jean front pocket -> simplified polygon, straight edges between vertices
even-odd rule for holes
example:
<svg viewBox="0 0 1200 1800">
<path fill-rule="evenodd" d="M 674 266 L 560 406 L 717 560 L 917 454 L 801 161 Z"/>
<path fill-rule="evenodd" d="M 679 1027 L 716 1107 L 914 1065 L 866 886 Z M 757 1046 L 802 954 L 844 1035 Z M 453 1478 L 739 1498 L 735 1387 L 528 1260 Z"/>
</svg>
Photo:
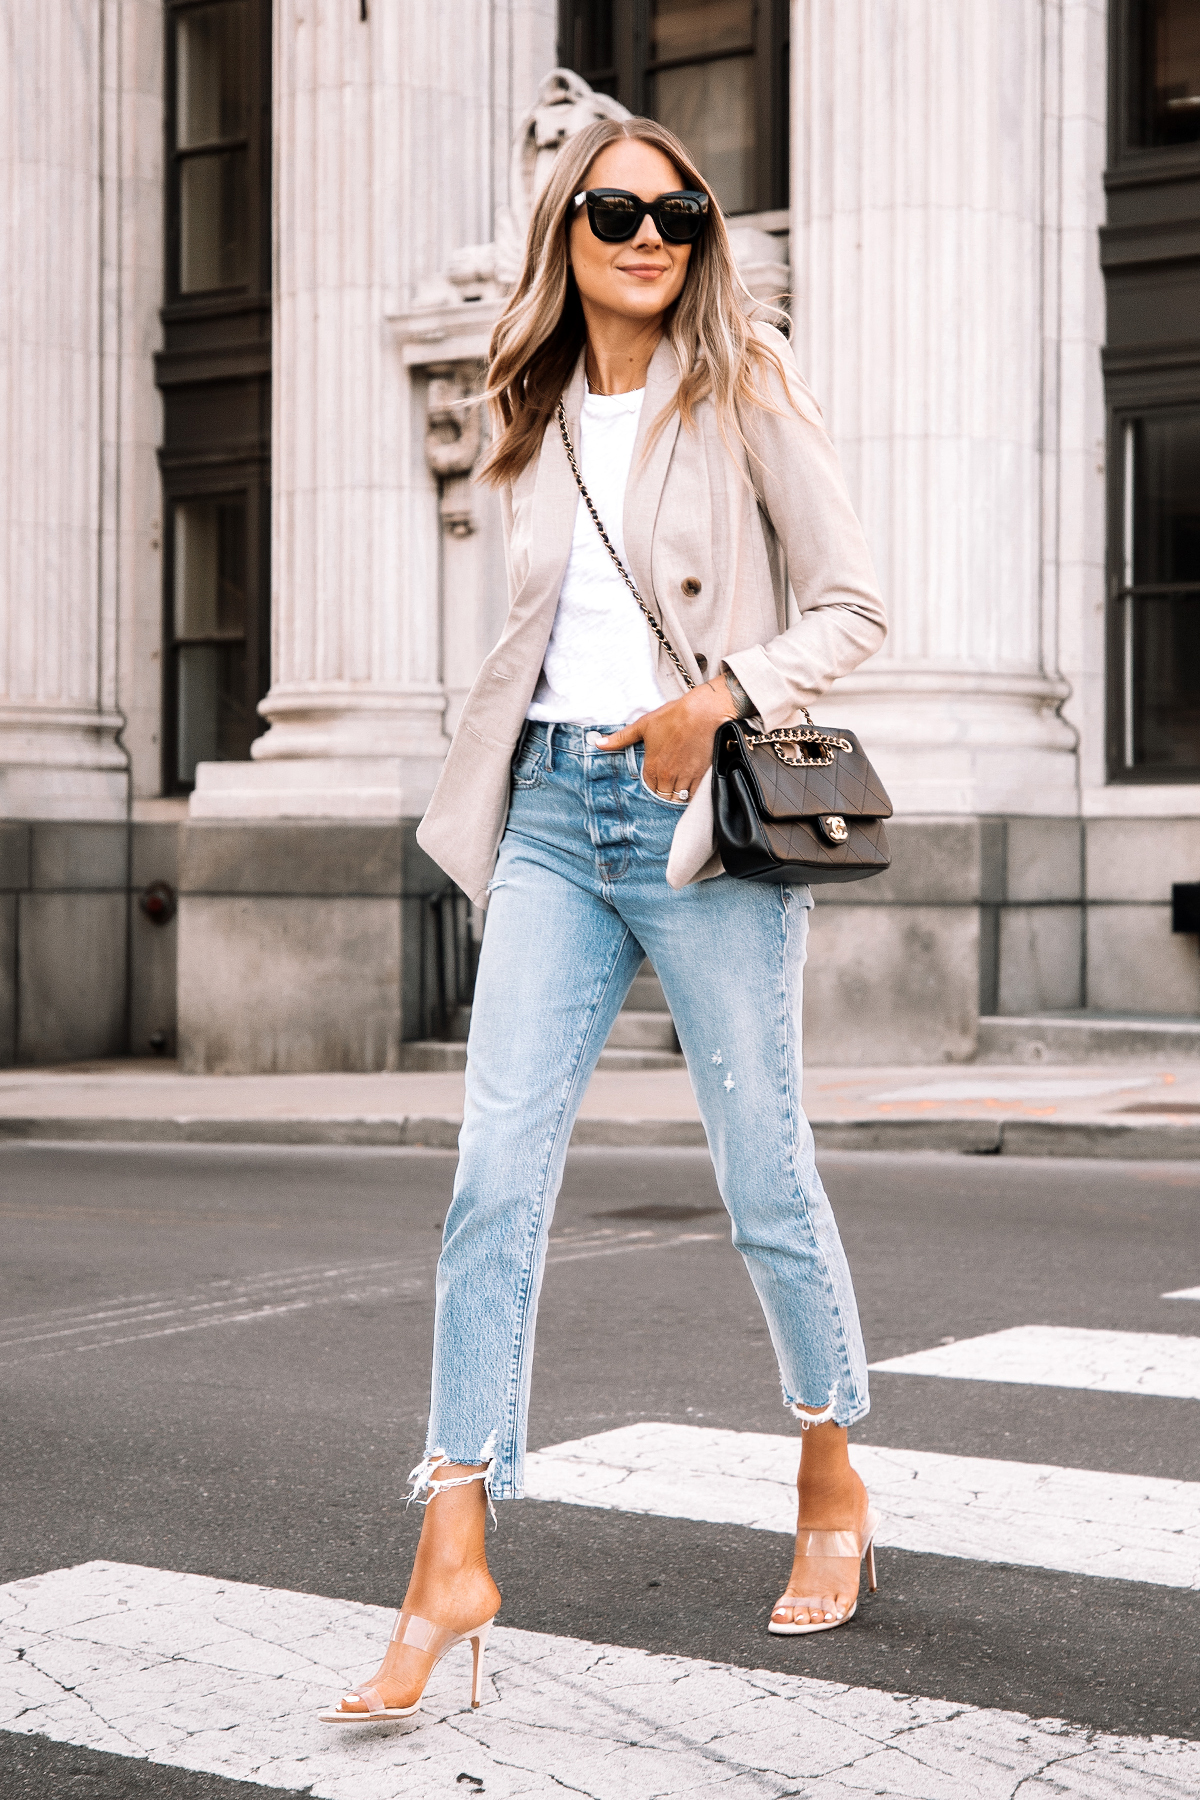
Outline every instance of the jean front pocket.
<svg viewBox="0 0 1200 1800">
<path fill-rule="evenodd" d="M 542 785 L 545 773 L 546 743 L 544 738 L 526 737 L 514 756 L 511 770 L 513 787 L 522 790 L 534 789 Z"/>
</svg>

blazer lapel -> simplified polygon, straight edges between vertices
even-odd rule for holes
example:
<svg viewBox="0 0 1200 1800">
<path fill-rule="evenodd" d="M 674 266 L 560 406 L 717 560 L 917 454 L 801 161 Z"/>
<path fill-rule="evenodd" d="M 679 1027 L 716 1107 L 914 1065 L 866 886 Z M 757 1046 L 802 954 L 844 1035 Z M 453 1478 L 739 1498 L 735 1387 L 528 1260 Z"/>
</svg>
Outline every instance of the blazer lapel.
<svg viewBox="0 0 1200 1800">
<path fill-rule="evenodd" d="M 646 603 L 658 613 L 662 627 L 685 663 L 692 662 L 689 646 L 681 639 L 672 606 L 655 592 L 652 571 L 652 543 L 655 523 L 680 424 L 678 411 L 672 409 L 647 457 L 642 455 L 654 422 L 673 399 L 679 379 L 675 355 L 665 336 L 654 352 L 647 373 L 645 393 L 625 497 L 623 517 L 624 544 L 631 573 Z M 678 676 L 668 658 L 659 652 L 660 674 L 677 682 Z"/>
<path fill-rule="evenodd" d="M 536 615 L 543 606 L 550 605 L 547 638 L 570 551 L 579 496 L 562 442 L 556 415 L 547 424 L 540 451 L 532 501 L 530 566 L 511 604 L 509 620 Z M 573 444 L 579 444 L 579 423 L 584 387 L 584 356 L 582 351 L 563 395 L 564 407 Z"/>
</svg>

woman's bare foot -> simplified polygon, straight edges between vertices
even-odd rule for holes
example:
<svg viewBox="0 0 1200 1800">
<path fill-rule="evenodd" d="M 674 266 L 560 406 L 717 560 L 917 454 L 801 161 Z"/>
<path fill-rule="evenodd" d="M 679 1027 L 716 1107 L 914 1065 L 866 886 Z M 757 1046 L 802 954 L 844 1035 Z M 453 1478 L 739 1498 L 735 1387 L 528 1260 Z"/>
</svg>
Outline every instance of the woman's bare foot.
<svg viewBox="0 0 1200 1800">
<path fill-rule="evenodd" d="M 486 1499 L 481 1482 L 439 1493 L 426 1507 L 419 1545 L 402 1609 L 461 1633 L 491 1618 L 499 1608 L 501 1595 L 487 1567 L 485 1543 Z M 381 1666 L 365 1685 L 375 1688 L 389 1709 L 415 1705 L 429 1678 L 435 1659 L 413 1647 L 392 1642 L 388 1644 Z M 432 1481 L 473 1473 L 471 1465 L 445 1465 L 437 1470 Z M 347 1697 L 340 1703 L 344 1711 L 370 1711 L 365 1702 Z"/>
<path fill-rule="evenodd" d="M 798 1479 L 798 1534 L 819 1530 L 863 1531 L 868 1507 L 867 1490 L 849 1463 L 846 1428 L 828 1423 L 810 1428 L 804 1433 Z M 772 1624 L 838 1623 L 857 1602 L 861 1560 L 856 1557 L 805 1556 L 797 1551 L 786 1590 L 771 1613 Z"/>
</svg>

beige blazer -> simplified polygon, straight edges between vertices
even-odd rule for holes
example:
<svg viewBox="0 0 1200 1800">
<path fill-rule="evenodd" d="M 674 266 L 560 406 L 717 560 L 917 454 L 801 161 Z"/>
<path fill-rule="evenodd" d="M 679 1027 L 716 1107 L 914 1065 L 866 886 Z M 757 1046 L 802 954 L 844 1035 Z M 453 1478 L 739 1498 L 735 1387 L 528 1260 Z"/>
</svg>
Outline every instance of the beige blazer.
<svg viewBox="0 0 1200 1800">
<path fill-rule="evenodd" d="M 651 425 L 670 400 L 677 381 L 675 359 L 665 339 L 652 357 L 624 505 L 623 534 L 630 573 L 695 682 L 714 677 L 726 662 L 770 729 L 799 722 L 800 710 L 881 646 L 887 629 L 872 562 L 820 412 L 781 334 L 760 326 L 785 362 L 802 414 L 777 390 L 778 414 L 755 406 L 742 413 L 742 426 L 754 454 L 723 444 L 711 402 L 703 403 L 691 430 L 673 412 L 645 461 L 641 453 Z M 418 842 L 468 895 L 484 904 L 510 804 L 510 763 L 540 674 L 572 541 L 578 496 L 555 419 L 550 419 L 538 457 L 501 493 L 510 601 L 504 630 L 471 689 L 436 789 L 417 833 Z M 667 876 L 674 887 L 721 872 L 714 852 L 710 781 L 702 780 L 679 818 Z M 563 399 L 572 438 L 577 445 L 584 379 L 582 355 Z M 669 699 L 685 691 L 677 672 L 656 645 L 659 688 Z M 790 580 L 800 617 L 786 626 L 786 586 Z"/>
</svg>

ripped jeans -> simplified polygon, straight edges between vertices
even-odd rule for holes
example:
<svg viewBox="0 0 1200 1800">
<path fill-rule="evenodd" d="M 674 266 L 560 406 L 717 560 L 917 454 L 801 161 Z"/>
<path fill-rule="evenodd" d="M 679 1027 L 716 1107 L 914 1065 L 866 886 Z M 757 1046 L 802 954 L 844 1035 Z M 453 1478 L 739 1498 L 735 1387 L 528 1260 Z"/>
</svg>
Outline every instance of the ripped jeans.
<svg viewBox="0 0 1200 1800">
<path fill-rule="evenodd" d="M 811 897 L 808 888 L 752 884 L 723 875 L 673 891 L 664 879 L 671 839 L 682 805 L 654 797 L 641 778 L 642 746 L 613 754 L 591 747 L 599 729 L 529 723 L 514 758 L 511 808 L 492 883 L 471 1018 L 459 1161 L 438 1270 L 429 1448 L 465 1465 L 494 1460 L 489 1487 L 498 1499 L 521 1496 L 534 1334 L 547 1239 L 576 1112 L 611 1027 L 645 954 L 661 980 L 688 1066 L 736 1247 L 743 1256 L 771 1332 L 786 1402 L 848 1425 L 868 1412 L 866 1361 L 851 1278 L 831 1208 L 816 1169 L 812 1133 L 801 1107 L 801 995 Z"/>
</svg>

